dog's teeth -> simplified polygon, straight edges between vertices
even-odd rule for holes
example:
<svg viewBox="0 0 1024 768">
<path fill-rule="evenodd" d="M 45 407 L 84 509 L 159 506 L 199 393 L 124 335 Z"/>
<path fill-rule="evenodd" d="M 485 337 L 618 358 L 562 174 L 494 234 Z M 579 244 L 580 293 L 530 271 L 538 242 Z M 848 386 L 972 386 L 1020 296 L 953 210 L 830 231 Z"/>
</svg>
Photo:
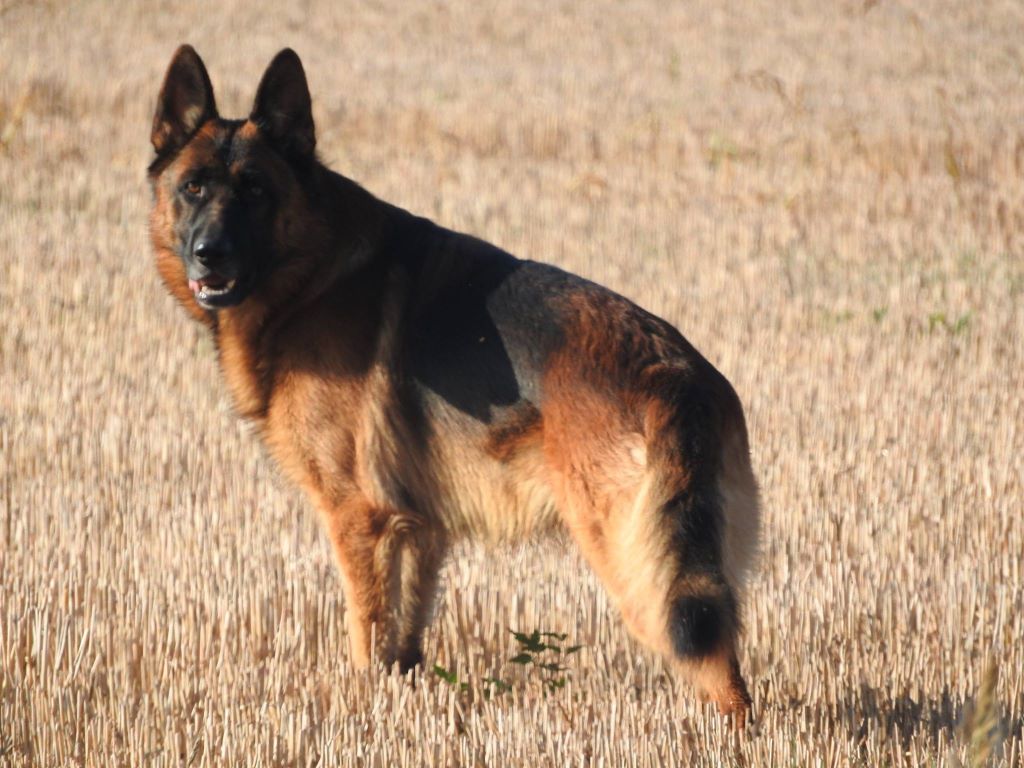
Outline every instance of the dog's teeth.
<svg viewBox="0 0 1024 768">
<path fill-rule="evenodd" d="M 217 296 L 225 294 L 231 291 L 235 286 L 237 281 L 234 279 L 228 281 L 220 287 L 215 287 L 207 285 L 202 286 L 198 294 L 200 298 L 207 298 L 211 296 Z"/>
</svg>

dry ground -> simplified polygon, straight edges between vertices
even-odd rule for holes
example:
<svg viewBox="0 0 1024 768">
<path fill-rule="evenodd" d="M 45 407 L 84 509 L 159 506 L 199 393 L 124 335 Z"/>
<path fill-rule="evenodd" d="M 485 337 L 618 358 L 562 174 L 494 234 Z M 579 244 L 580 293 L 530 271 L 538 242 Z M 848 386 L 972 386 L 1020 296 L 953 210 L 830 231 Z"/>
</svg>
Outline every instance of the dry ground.
<svg viewBox="0 0 1024 768">
<path fill-rule="evenodd" d="M 1002 765 L 1024 763 L 1024 451 L 1024 258 L 1024 10 L 1014 2 L 757 2 L 636 2 L 273 3 L 260 10 L 238 0 L 117 3 L 0 0 L 0 764 L 17 766 L 604 765 L 953 765 L 972 756 L 962 714 L 994 663 Z M 279 480 L 252 435 L 231 416 L 208 343 L 162 292 L 146 240 L 148 128 L 159 80 L 174 48 L 187 39 L 207 58 L 224 113 L 244 114 L 264 64 L 284 44 L 297 47 L 309 71 L 324 158 L 386 199 L 610 285 L 672 321 L 731 378 L 747 405 L 766 513 L 762 566 L 749 600 L 744 654 L 759 724 L 737 741 L 628 638 L 595 580 L 563 542 L 490 554 L 468 546 L 450 565 L 426 655 L 470 683 L 465 693 L 432 674 L 423 684 L 349 671 L 341 594 L 328 549 L 303 501 Z M 540 674 L 507 662 L 518 648 L 507 627 L 565 632 L 585 649 L 569 659 L 568 685 L 545 696 Z M 513 692 L 486 698 L 486 676 L 509 680 Z"/>
</svg>

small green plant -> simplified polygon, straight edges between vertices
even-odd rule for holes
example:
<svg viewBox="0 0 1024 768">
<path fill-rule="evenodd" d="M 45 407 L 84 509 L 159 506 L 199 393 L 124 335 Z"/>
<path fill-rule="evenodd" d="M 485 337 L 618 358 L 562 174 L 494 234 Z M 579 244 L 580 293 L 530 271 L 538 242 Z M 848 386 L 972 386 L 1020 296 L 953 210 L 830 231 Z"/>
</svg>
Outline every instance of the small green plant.
<svg viewBox="0 0 1024 768">
<path fill-rule="evenodd" d="M 876 323 L 881 323 L 888 314 L 888 306 L 881 306 L 874 309 L 873 308 L 872 315 L 873 318 Z"/>
<path fill-rule="evenodd" d="M 958 160 L 951 144 L 947 143 L 944 154 L 945 166 L 946 171 L 954 183 L 960 182 L 962 175 L 962 168 Z"/>
<path fill-rule="evenodd" d="M 823 307 L 821 311 L 824 324 L 828 326 L 837 326 L 849 322 L 854 318 L 854 314 L 852 310 L 834 310 L 828 307 Z"/>
<path fill-rule="evenodd" d="M 583 645 L 563 646 L 568 634 L 561 633 L 534 631 L 528 634 L 510 629 L 509 630 L 520 646 L 519 653 L 509 660 L 513 663 L 538 670 L 544 687 L 548 692 L 564 688 L 567 679 L 564 674 L 568 669 L 561 663 L 563 658 L 576 653 L 582 649 Z"/>
<path fill-rule="evenodd" d="M 743 159 L 749 156 L 751 152 L 742 148 L 728 137 L 715 133 L 709 139 L 706 153 L 708 165 L 714 170 L 724 163 Z"/>
<path fill-rule="evenodd" d="M 677 50 L 673 50 L 670 54 L 667 69 L 670 80 L 675 83 L 679 81 L 681 77 L 681 58 L 679 53 Z"/>
<path fill-rule="evenodd" d="M 540 677 L 541 683 L 546 693 L 558 690 L 566 686 L 568 669 L 563 663 L 564 659 L 579 652 L 584 645 L 564 645 L 569 635 L 565 633 L 547 632 L 536 629 L 529 633 L 509 629 L 519 646 L 518 652 L 508 660 L 526 670 L 534 670 Z M 467 692 L 470 688 L 470 682 L 460 679 L 456 673 L 441 665 L 434 665 L 433 670 L 434 674 L 461 693 Z M 513 689 L 513 685 L 510 681 L 496 677 L 482 677 L 484 696 L 489 697 L 506 693 Z"/>
<path fill-rule="evenodd" d="M 929 315 L 928 320 L 929 333 L 934 332 L 938 328 L 943 328 L 951 335 L 958 335 L 963 332 L 969 327 L 971 319 L 971 312 L 966 313 L 951 321 L 944 312 L 936 312 Z"/>
<path fill-rule="evenodd" d="M 461 692 L 469 691 L 469 682 L 460 681 L 456 673 L 440 665 L 434 665 L 433 670 L 434 674 L 450 685 L 457 688 Z"/>
<path fill-rule="evenodd" d="M 512 690 L 512 684 L 498 678 L 490 677 L 486 677 L 482 679 L 487 688 L 485 688 L 485 696 L 498 695 L 506 693 Z"/>
</svg>

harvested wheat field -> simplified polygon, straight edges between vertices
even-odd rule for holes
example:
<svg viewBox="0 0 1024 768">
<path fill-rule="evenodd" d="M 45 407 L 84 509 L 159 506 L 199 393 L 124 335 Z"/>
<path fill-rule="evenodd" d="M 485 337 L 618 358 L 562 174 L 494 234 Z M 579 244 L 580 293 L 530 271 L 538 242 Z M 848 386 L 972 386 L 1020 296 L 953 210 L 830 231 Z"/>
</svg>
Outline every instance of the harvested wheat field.
<svg viewBox="0 0 1024 768">
<path fill-rule="evenodd" d="M 303 766 L 1024 765 L 1024 77 L 1024 8 L 1013 2 L 744 3 L 728 9 L 715 2 L 344 3 L 63 2 L 0 0 L 0 764 L 14 766 Z M 312 510 L 277 474 L 252 432 L 232 415 L 209 340 L 163 292 L 147 240 L 149 131 L 157 89 L 174 48 L 188 40 L 208 63 L 223 115 L 246 115 L 260 74 L 278 48 L 294 46 L 308 70 L 322 158 L 388 201 L 604 283 L 671 321 L 733 381 L 746 406 L 765 512 L 762 559 L 748 594 L 741 662 L 751 686 L 757 722 L 738 736 L 628 636 L 601 587 L 566 540 L 491 551 L 466 544 L 448 564 L 420 680 L 350 670 L 340 580 Z M 531 643 L 508 630 L 565 634 L 527 663 L 510 662 Z"/>
</svg>

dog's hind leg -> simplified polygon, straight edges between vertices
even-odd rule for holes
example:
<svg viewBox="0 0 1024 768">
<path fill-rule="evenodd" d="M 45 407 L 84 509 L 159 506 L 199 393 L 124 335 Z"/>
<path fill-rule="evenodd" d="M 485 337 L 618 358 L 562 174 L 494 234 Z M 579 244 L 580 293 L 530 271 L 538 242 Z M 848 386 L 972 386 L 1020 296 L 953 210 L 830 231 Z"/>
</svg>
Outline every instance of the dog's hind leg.
<svg viewBox="0 0 1024 768">
<path fill-rule="evenodd" d="M 382 509 L 358 497 L 341 504 L 317 503 L 339 565 L 345 593 L 352 662 L 358 668 L 366 668 L 374 658 L 388 666 L 398 662 L 403 672 L 411 669 L 422 660 L 420 642 L 424 626 L 430 615 L 439 572 L 445 552 L 445 542 L 435 534 L 418 527 L 416 517 L 394 510 Z"/>
<path fill-rule="evenodd" d="M 446 541 L 441 533 L 416 525 L 401 534 L 394 551 L 392 565 L 393 571 L 391 603 L 394 607 L 395 629 L 395 657 L 403 672 L 411 670 L 423 661 L 421 641 L 424 629 L 432 614 L 440 573 L 447 547 Z"/>
<path fill-rule="evenodd" d="M 645 440 L 639 433 L 626 433 L 569 445 L 567 441 L 557 446 L 557 455 L 567 457 L 558 475 L 562 478 L 560 503 L 567 526 L 622 613 L 627 629 L 645 645 L 661 654 L 723 712 L 743 721 L 750 706 L 750 698 L 739 669 L 735 647 L 739 631 L 739 588 L 756 540 L 756 490 L 749 469 L 739 474 L 751 481 L 745 497 L 737 483 L 727 487 L 720 477 L 735 481 L 734 472 L 725 471 L 718 460 L 684 467 L 676 442 L 661 430 Z M 747 519 L 733 519 L 744 498 L 748 498 Z M 711 448 L 721 450 L 717 438 Z"/>
<path fill-rule="evenodd" d="M 662 624 L 669 647 L 668 656 L 724 714 L 732 714 L 742 726 L 752 703 L 740 671 L 737 656 L 742 591 L 757 545 L 759 518 L 756 483 L 750 465 L 746 428 L 741 405 L 732 388 L 720 377 L 690 380 L 666 370 L 660 378 L 660 397 L 652 400 L 645 414 L 648 467 L 655 479 L 648 497 L 632 509 L 637 521 L 650 519 L 658 531 L 657 540 L 670 575 L 664 583 Z"/>
</svg>

